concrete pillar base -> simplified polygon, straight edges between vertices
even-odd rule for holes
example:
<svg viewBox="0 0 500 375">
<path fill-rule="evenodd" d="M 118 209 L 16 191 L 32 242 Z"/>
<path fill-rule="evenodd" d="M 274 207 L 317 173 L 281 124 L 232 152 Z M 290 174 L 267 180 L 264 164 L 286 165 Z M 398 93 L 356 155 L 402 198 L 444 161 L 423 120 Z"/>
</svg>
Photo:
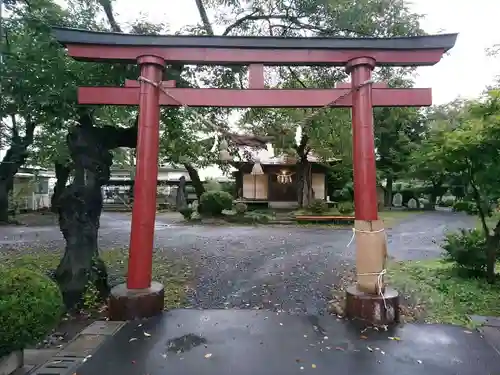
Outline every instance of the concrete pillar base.
<svg viewBox="0 0 500 375">
<path fill-rule="evenodd" d="M 111 291 L 108 303 L 108 318 L 112 321 L 124 321 L 152 317 L 161 314 L 164 309 L 164 289 L 163 285 L 157 282 L 152 282 L 150 288 L 144 289 L 128 289 L 126 284 L 120 284 L 114 287 Z"/>
<path fill-rule="evenodd" d="M 372 325 L 389 325 L 399 323 L 399 293 L 392 288 L 386 287 L 382 297 L 380 294 L 371 294 L 359 291 L 355 284 L 346 289 L 346 304 L 345 313 L 347 318 L 360 320 Z"/>
</svg>

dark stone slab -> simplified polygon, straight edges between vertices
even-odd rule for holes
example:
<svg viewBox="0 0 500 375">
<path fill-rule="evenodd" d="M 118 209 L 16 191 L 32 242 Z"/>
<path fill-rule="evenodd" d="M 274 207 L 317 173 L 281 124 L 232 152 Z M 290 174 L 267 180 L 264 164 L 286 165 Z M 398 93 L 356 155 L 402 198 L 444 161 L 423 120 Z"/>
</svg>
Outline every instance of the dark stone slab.
<svg viewBox="0 0 500 375">
<path fill-rule="evenodd" d="M 82 44 L 128 46 L 168 47 L 223 48 L 248 48 L 271 49 L 360 49 L 374 50 L 379 49 L 394 50 L 442 49 L 447 51 L 453 47 L 456 41 L 457 34 L 449 34 L 407 37 L 379 38 L 344 38 L 340 37 L 310 38 L 248 37 L 224 36 L 200 36 L 178 35 L 143 35 L 100 32 L 68 28 L 53 27 L 53 32 L 56 39 L 64 45 L 75 44 Z"/>
<path fill-rule="evenodd" d="M 495 327 L 485 326 L 480 328 L 481 333 L 489 344 L 500 354 L 500 329 L 499 329 Z"/>
<path fill-rule="evenodd" d="M 309 370 L 316 374 L 383 375 L 391 374 L 488 375 L 497 373 L 500 368 L 500 357 L 477 332 L 472 333 L 459 327 L 434 325 L 409 325 L 387 332 L 367 331 L 362 333 L 350 323 L 337 320 L 331 316 L 319 317 L 280 314 L 264 311 L 240 310 L 177 310 L 142 322 L 131 322 L 112 337 L 88 360 L 76 371 L 80 375 L 111 374 L 130 375 L 145 374 L 234 375 L 282 375 L 299 374 Z"/>
</svg>

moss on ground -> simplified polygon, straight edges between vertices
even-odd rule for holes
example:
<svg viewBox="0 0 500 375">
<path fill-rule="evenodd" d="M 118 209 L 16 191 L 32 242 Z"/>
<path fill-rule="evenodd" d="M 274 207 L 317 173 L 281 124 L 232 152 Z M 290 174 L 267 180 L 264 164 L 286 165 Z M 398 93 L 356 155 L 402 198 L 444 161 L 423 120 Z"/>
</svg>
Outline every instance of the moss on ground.
<svg viewBox="0 0 500 375">
<path fill-rule="evenodd" d="M 473 324 L 467 316 L 471 314 L 489 316 L 500 316 L 500 284 L 489 285 L 484 279 L 462 277 L 452 263 L 441 260 L 426 260 L 423 261 L 394 262 L 390 264 L 388 274 L 388 282 L 405 295 L 407 299 L 404 304 L 403 310 L 407 309 L 407 314 L 429 323 L 447 323 L 471 327 Z"/>
<path fill-rule="evenodd" d="M 186 304 L 186 292 L 187 286 L 193 275 L 192 269 L 187 262 L 181 259 L 173 259 L 160 249 L 155 251 L 153 258 L 153 279 L 163 284 L 165 288 L 165 309 L 171 309 L 180 307 Z M 21 267 L 26 268 L 44 273 L 55 269 L 60 261 L 61 254 L 56 252 L 47 252 L 39 251 L 31 253 L 21 253 L 17 251 L 12 253 L 6 253 L 0 254 L 0 264 L 7 267 Z M 101 252 L 101 256 L 105 263 L 108 269 L 109 278 L 112 284 L 120 283 L 125 281 L 128 263 L 128 250 L 124 249 L 108 249 Z"/>
</svg>

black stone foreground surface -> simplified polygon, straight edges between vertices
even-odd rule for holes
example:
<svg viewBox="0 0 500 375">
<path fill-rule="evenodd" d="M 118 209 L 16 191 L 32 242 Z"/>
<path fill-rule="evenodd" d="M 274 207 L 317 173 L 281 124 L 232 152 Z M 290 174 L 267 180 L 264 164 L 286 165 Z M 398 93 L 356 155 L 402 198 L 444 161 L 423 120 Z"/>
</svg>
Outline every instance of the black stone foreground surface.
<svg viewBox="0 0 500 375">
<path fill-rule="evenodd" d="M 145 374 L 152 375 L 166 374 L 207 375 L 292 375 L 311 371 L 316 374 L 383 375 L 398 373 L 406 375 L 418 374 L 439 375 L 492 375 L 500 373 L 500 355 L 476 332 L 467 331 L 460 327 L 441 325 L 406 325 L 387 332 L 369 330 L 363 333 L 351 323 L 337 320 L 330 316 L 321 317 L 278 314 L 267 311 L 235 310 L 174 310 L 152 319 L 127 323 L 117 334 L 107 340 L 77 371 L 78 375 L 112 374 L 129 375 Z"/>
</svg>

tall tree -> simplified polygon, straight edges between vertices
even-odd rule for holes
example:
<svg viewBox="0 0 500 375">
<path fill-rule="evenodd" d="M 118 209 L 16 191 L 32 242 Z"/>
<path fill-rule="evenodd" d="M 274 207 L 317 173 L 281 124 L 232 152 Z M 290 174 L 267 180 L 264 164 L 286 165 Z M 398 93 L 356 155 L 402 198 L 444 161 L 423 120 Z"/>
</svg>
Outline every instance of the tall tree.
<svg viewBox="0 0 500 375">
<path fill-rule="evenodd" d="M 500 109 L 500 91 L 491 91 L 483 100 L 473 101 L 464 106 L 464 113 L 461 121 L 457 126 L 451 127 L 442 136 L 434 138 L 434 144 L 428 149 L 427 160 L 440 163 L 444 170 L 459 177 L 472 191 L 472 198 L 477 206 L 482 228 L 486 239 L 488 256 L 487 267 L 487 275 L 490 282 L 495 282 L 495 267 L 496 255 L 500 246 L 500 220 L 494 228 L 489 228 L 486 219 L 489 214 L 490 202 L 500 197 Z"/>
</svg>

